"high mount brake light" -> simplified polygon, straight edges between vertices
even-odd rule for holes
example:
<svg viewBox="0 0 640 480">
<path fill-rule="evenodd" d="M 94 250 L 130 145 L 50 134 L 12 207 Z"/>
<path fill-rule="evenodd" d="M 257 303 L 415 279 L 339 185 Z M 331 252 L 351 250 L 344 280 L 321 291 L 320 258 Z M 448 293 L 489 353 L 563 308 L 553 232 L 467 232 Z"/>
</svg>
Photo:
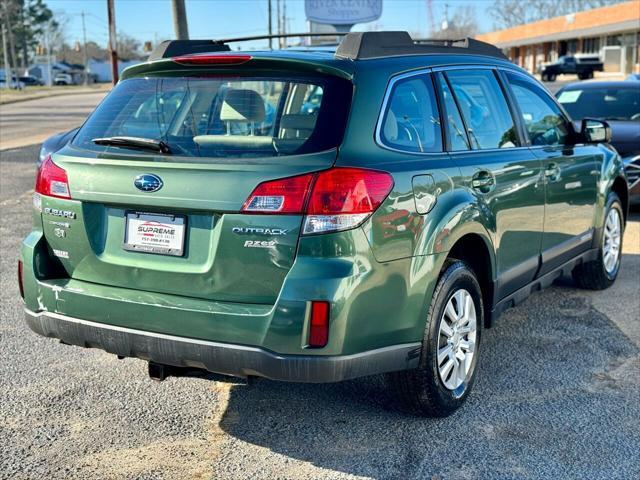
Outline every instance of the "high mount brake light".
<svg viewBox="0 0 640 480">
<path fill-rule="evenodd" d="M 305 214 L 303 234 L 326 233 L 354 228 L 366 220 L 380 205 L 390 192 L 393 186 L 393 179 L 389 173 L 359 168 L 344 168 L 336 167 L 321 172 L 265 182 L 259 185 L 248 198 L 242 209 L 242 213 L 281 214 Z"/>
<path fill-rule="evenodd" d="M 35 188 L 35 192 L 41 195 L 66 199 L 71 199 L 66 171 L 55 164 L 48 155 L 38 169 Z"/>
<path fill-rule="evenodd" d="M 252 59 L 252 55 L 238 54 L 193 54 L 191 55 L 185 55 L 172 57 L 173 61 L 180 64 L 187 65 L 237 65 L 245 63 Z"/>
</svg>

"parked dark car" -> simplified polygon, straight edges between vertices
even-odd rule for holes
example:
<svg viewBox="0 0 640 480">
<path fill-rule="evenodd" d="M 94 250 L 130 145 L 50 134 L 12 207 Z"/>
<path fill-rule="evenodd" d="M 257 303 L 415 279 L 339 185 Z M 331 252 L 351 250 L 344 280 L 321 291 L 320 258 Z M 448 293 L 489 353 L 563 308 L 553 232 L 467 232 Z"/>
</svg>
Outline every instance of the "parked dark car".
<svg viewBox="0 0 640 480">
<path fill-rule="evenodd" d="M 585 118 L 594 118 L 606 120 L 612 129 L 612 138 L 611 143 L 622 157 L 625 167 L 632 204 L 640 204 L 640 83 L 626 81 L 617 82 L 599 82 L 575 83 L 565 86 L 556 93 L 558 100 L 565 108 L 574 121 L 580 121 Z"/>
<path fill-rule="evenodd" d="M 562 56 L 555 62 L 543 66 L 540 72 L 542 80 L 551 82 L 555 81 L 558 75 L 569 74 L 576 74 L 580 80 L 593 78 L 595 71 L 603 71 L 603 64 L 598 57 L 585 57 L 581 58 L 570 56 Z"/>
<path fill-rule="evenodd" d="M 9 83 L 9 88 L 12 89 L 17 90 L 21 90 L 26 85 L 18 79 L 15 75 L 12 75 L 12 79 Z M 0 76 L 0 88 L 7 88 L 7 81 L 6 76 L 3 72 Z"/>
<path fill-rule="evenodd" d="M 30 76 L 23 76 L 18 78 L 26 86 L 40 86 L 44 85 L 44 82 L 40 79 L 36 77 Z"/>
<path fill-rule="evenodd" d="M 47 138 L 42 144 L 39 155 L 38 162 L 38 167 L 43 162 L 46 157 L 56 152 L 72 140 L 80 127 L 77 127 L 68 131 L 58 133 Z"/>
</svg>

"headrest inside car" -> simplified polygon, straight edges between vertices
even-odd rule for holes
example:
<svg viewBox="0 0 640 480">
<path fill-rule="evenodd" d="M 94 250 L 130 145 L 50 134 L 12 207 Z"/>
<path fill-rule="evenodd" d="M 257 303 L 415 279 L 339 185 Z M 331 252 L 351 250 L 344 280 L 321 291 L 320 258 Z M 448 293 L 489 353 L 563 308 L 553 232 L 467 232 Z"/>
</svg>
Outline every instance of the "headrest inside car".
<svg viewBox="0 0 640 480">
<path fill-rule="evenodd" d="M 262 122 L 265 118 L 265 109 L 263 99 L 256 91 L 248 89 L 232 89 L 227 92 L 224 98 L 220 113 L 220 120 L 226 122 Z"/>
</svg>

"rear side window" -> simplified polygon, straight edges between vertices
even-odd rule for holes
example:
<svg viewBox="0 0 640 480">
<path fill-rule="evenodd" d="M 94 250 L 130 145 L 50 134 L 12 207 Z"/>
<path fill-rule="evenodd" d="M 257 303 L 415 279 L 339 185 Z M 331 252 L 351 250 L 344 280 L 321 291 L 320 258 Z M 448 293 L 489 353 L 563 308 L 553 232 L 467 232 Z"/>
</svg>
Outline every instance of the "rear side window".
<svg viewBox="0 0 640 480">
<path fill-rule="evenodd" d="M 442 151 L 442 140 L 439 117 L 433 85 L 429 74 L 412 76 L 398 80 L 394 83 L 389 95 L 379 131 L 379 137 L 382 144 L 395 149 L 417 153 Z"/>
<path fill-rule="evenodd" d="M 95 145 L 92 139 L 125 136 L 165 141 L 170 147 L 172 154 L 190 157 L 272 157 L 317 152 L 333 148 L 341 143 L 351 99 L 352 85 L 346 80 L 330 77 L 301 77 L 297 78 L 261 77 L 210 76 L 201 78 L 179 77 L 164 78 L 156 77 L 128 79 L 117 85 L 80 130 L 73 143 L 75 146 L 95 151 L 122 151 L 121 147 Z"/>
<path fill-rule="evenodd" d="M 471 141 L 474 148 L 485 149 L 505 148 L 516 147 L 518 143 L 514 122 L 500 86 L 493 72 L 489 70 L 454 70 L 446 73 L 447 79 L 459 106 Z"/>
<path fill-rule="evenodd" d="M 564 145 L 570 133 L 569 126 L 560 109 L 550 97 L 537 85 L 516 74 L 508 72 L 506 75 L 518 105 L 531 144 L 535 146 Z"/>
</svg>

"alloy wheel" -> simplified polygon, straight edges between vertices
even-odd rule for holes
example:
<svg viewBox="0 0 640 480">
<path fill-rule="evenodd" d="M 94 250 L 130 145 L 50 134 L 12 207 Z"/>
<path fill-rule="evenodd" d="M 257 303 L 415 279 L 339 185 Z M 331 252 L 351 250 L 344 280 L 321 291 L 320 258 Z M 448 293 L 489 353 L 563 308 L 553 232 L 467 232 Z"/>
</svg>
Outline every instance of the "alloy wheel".
<svg viewBox="0 0 640 480">
<path fill-rule="evenodd" d="M 438 341 L 437 361 L 440 378 L 445 387 L 450 390 L 456 390 L 464 383 L 471 368 L 476 348 L 477 324 L 477 318 L 475 304 L 470 293 L 464 289 L 459 289 L 452 294 L 448 301 L 440 322 Z"/>
<path fill-rule="evenodd" d="M 606 218 L 603 237 L 603 261 L 606 272 L 610 275 L 615 272 L 617 266 L 620 253 L 621 239 L 621 220 L 620 215 L 617 209 L 611 208 L 608 213 Z"/>
</svg>

